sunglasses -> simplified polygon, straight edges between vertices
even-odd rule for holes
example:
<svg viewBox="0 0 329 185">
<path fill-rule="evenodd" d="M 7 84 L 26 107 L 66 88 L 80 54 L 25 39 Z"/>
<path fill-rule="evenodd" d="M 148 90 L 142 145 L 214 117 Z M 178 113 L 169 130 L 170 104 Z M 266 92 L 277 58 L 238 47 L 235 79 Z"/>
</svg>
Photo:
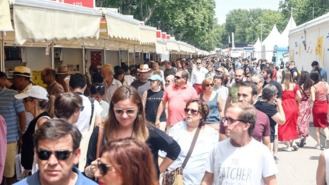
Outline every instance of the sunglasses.
<svg viewBox="0 0 329 185">
<path fill-rule="evenodd" d="M 23 101 L 24 103 L 28 102 L 32 102 L 33 100 L 33 98 L 24 98 Z"/>
<path fill-rule="evenodd" d="M 238 121 L 242 121 L 241 120 L 235 119 L 228 117 L 223 117 L 222 120 L 222 122 L 228 125 L 230 125 Z"/>
<path fill-rule="evenodd" d="M 197 65 L 200 65 L 202 63 L 197 63 Z"/>
<path fill-rule="evenodd" d="M 81 113 L 84 109 L 84 106 L 81 106 L 80 109 Z"/>
<path fill-rule="evenodd" d="M 206 87 L 213 87 L 215 85 L 212 83 L 210 84 L 205 84 Z"/>
<path fill-rule="evenodd" d="M 107 174 L 109 172 L 107 171 L 112 171 L 114 169 L 113 166 L 103 163 L 99 160 L 97 160 L 97 167 L 99 171 L 99 173 L 103 176 Z"/>
<path fill-rule="evenodd" d="M 114 111 L 116 114 L 123 115 L 125 113 L 128 115 L 135 115 L 137 111 L 134 109 L 129 109 L 125 110 L 119 109 L 114 109 Z"/>
<path fill-rule="evenodd" d="M 67 150 L 59 151 L 53 151 L 43 150 L 39 150 L 37 153 L 39 159 L 42 160 L 48 160 L 53 153 L 57 159 L 58 160 L 63 160 L 61 161 L 67 160 L 70 156 L 72 152 L 72 151 Z"/>
<path fill-rule="evenodd" d="M 185 113 L 187 113 L 191 112 L 192 114 L 196 114 L 200 111 L 198 110 L 186 108 L 184 109 Z"/>
<path fill-rule="evenodd" d="M 177 76 L 175 76 L 175 79 L 181 79 L 183 77 Z"/>
</svg>

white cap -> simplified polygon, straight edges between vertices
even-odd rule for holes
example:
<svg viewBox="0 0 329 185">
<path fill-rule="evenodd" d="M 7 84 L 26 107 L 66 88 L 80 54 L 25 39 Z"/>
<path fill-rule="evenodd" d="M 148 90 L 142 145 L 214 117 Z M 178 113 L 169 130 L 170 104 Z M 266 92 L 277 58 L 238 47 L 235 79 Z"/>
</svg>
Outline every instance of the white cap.
<svg viewBox="0 0 329 185">
<path fill-rule="evenodd" d="M 20 93 L 20 94 L 15 95 L 15 98 L 18 99 L 23 99 L 29 97 L 30 97 L 42 100 L 48 100 L 48 93 L 46 89 L 42 87 L 37 85 L 33 85 L 28 91 Z"/>
</svg>

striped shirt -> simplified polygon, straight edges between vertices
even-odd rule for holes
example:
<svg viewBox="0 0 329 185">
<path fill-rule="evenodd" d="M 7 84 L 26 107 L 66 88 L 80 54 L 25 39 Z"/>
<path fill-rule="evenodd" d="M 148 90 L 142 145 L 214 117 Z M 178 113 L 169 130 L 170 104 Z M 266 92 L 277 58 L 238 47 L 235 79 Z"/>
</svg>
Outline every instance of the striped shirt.
<svg viewBox="0 0 329 185">
<path fill-rule="evenodd" d="M 17 94 L 18 93 L 14 90 L 9 89 L 5 88 L 1 88 L 3 89 L 0 89 L 0 113 L 4 118 L 7 124 L 7 143 L 9 143 L 16 142 L 19 138 L 19 122 L 17 114 L 25 111 L 24 106 L 22 100 L 18 100 L 13 96 Z"/>
</svg>

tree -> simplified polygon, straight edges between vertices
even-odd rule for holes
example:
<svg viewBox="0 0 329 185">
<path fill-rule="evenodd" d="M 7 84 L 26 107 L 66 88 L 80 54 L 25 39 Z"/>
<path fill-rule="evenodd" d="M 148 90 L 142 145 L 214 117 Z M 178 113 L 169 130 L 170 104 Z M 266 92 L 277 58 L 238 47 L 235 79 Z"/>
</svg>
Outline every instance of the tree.
<svg viewBox="0 0 329 185">
<path fill-rule="evenodd" d="M 285 0 L 280 2 L 280 4 L 279 8 L 285 18 L 289 18 L 292 13 L 297 25 L 303 24 L 304 23 L 317 17 L 329 12 L 329 1 L 327 0 Z"/>
<path fill-rule="evenodd" d="M 97 3 L 107 7 L 117 7 L 121 13 L 134 15 L 134 17 L 145 22 L 147 24 L 158 28 L 174 36 L 178 40 L 182 40 L 199 48 L 207 50 L 212 50 L 219 44 L 221 29 L 217 24 L 215 18 L 215 1 L 213 0 L 170 0 L 97 0 Z"/>
<path fill-rule="evenodd" d="M 229 12 L 226 17 L 225 32 L 221 38 L 221 42 L 227 46 L 228 42 L 228 38 L 234 31 L 235 39 L 235 43 L 247 45 L 245 44 L 252 44 L 256 42 L 257 38 L 261 38 L 264 39 L 268 35 L 272 28 L 275 23 L 280 31 L 283 30 L 287 22 L 282 15 L 278 11 L 259 9 L 244 10 L 240 9 L 236 9 Z"/>
</svg>

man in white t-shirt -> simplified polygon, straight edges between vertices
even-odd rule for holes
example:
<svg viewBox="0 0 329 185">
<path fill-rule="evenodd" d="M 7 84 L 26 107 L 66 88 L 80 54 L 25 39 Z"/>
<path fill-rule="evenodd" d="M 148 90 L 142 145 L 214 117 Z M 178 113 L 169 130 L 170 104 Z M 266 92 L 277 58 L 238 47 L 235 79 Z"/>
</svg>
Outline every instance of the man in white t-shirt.
<svg viewBox="0 0 329 185">
<path fill-rule="evenodd" d="M 225 115 L 226 116 L 223 120 L 227 127 L 229 134 L 229 138 L 222 141 L 217 144 L 211 153 L 201 185 L 231 185 L 235 184 L 252 185 L 277 185 L 276 175 L 278 171 L 274 160 L 269 149 L 264 145 L 252 138 L 251 134 L 255 125 L 256 117 L 256 110 L 250 105 L 234 104 L 227 109 Z"/>
</svg>

